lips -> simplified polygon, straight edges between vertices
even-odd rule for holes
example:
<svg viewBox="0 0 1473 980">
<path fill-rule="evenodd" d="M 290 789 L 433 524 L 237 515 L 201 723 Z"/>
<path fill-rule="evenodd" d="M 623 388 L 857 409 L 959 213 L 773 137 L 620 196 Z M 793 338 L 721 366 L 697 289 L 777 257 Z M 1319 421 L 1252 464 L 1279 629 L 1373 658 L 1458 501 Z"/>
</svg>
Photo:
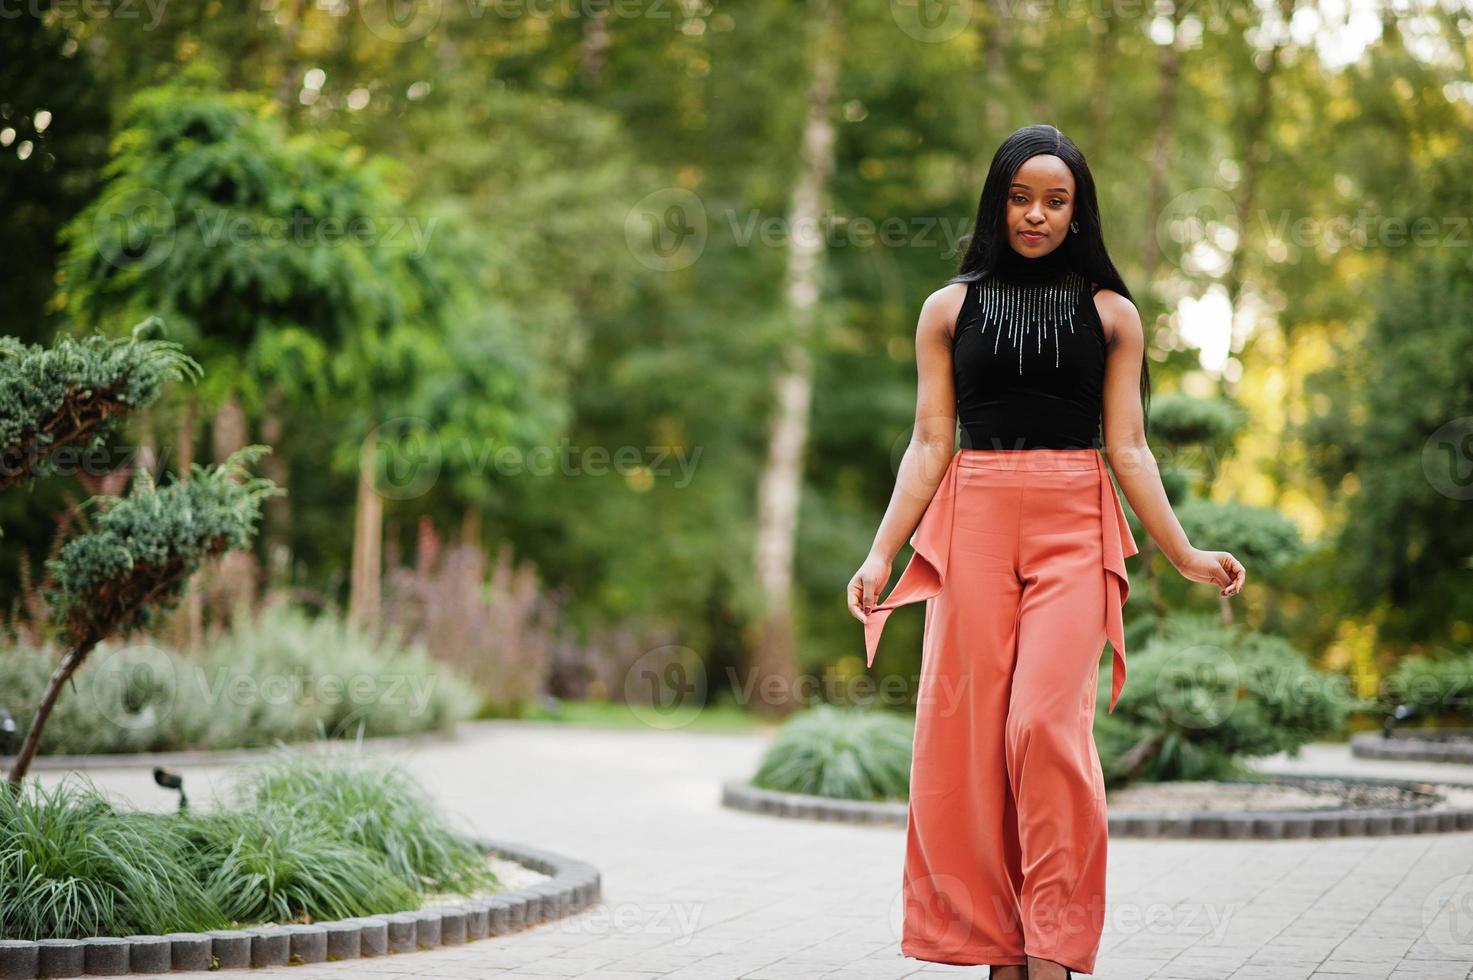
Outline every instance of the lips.
<svg viewBox="0 0 1473 980">
<path fill-rule="evenodd" d="M 1043 233 L 1021 232 L 1021 237 L 1029 241 L 1039 241 L 1046 237 Z"/>
</svg>

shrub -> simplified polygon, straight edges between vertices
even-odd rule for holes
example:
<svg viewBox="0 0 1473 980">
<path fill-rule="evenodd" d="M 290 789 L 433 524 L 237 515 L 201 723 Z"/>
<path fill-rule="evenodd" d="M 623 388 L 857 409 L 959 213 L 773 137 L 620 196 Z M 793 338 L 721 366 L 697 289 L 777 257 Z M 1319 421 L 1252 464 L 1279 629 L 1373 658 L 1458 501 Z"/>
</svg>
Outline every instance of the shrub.
<svg viewBox="0 0 1473 980">
<path fill-rule="evenodd" d="M 89 754 L 261 746 L 322 736 L 387 735 L 446 729 L 475 713 L 479 698 L 452 669 L 428 656 L 419 645 L 401 646 L 375 641 L 334 613 L 311 618 L 299 608 L 279 604 L 266 606 L 252 618 L 234 616 L 231 628 L 195 655 L 143 643 L 112 639 L 99 644 L 92 661 L 75 675 L 76 694 L 58 700 L 40 743 L 41 753 Z M 17 642 L 0 651 L 0 688 L 19 725 L 31 723 L 16 707 L 38 702 L 60 654 L 53 646 L 29 649 Z"/>
<path fill-rule="evenodd" d="M 1222 624 L 1215 613 L 1181 613 L 1165 619 L 1161 633 L 1131 655 L 1128 687 L 1113 715 L 1097 712 L 1095 734 L 1108 785 L 1136 778 L 1151 780 L 1220 778 L 1245 772 L 1238 759 L 1296 750 L 1314 737 L 1339 730 L 1359 702 L 1350 695 L 1344 677 L 1315 670 L 1305 657 L 1282 638 Z M 1101 675 L 1102 691 L 1107 691 L 1108 675 Z"/>
<path fill-rule="evenodd" d="M 1407 704 L 1428 715 L 1451 714 L 1473 720 L 1473 650 L 1445 650 L 1433 655 L 1418 655 L 1405 658 L 1386 678 L 1384 702 Z"/>
<path fill-rule="evenodd" d="M 761 788 L 842 799 L 871 801 L 907 799 L 914 728 L 907 720 L 879 711 L 821 705 L 792 717 L 782 725 L 764 755 L 752 784 Z"/>
</svg>

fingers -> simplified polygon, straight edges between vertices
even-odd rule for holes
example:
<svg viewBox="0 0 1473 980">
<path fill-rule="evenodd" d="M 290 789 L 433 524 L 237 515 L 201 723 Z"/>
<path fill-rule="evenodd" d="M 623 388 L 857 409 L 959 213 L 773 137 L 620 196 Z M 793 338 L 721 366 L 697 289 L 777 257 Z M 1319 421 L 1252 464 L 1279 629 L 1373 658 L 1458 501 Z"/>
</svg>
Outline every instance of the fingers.
<svg viewBox="0 0 1473 980">
<path fill-rule="evenodd" d="M 1221 564 L 1226 574 L 1227 580 L 1223 585 L 1221 595 L 1226 596 L 1234 595 L 1241 591 L 1246 575 L 1245 567 L 1229 554 L 1224 553 Z"/>
<path fill-rule="evenodd" d="M 866 622 L 868 611 L 873 605 L 868 588 L 859 577 L 851 582 L 848 597 L 848 607 L 852 615 L 861 622 Z"/>
</svg>

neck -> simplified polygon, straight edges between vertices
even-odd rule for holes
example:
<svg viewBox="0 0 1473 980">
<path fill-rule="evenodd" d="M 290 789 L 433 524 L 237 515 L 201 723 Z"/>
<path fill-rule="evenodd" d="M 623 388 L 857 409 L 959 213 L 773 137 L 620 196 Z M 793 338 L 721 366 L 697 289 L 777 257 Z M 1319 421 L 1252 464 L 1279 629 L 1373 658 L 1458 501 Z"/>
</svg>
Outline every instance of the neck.
<svg viewBox="0 0 1473 980">
<path fill-rule="evenodd" d="M 1017 282 L 1049 282 L 1061 278 L 1070 271 L 1069 261 L 1062 245 L 1043 255 L 1036 257 L 1029 257 L 1017 252 L 1009 244 L 1003 243 L 999 253 L 995 271 L 999 278 Z"/>
</svg>

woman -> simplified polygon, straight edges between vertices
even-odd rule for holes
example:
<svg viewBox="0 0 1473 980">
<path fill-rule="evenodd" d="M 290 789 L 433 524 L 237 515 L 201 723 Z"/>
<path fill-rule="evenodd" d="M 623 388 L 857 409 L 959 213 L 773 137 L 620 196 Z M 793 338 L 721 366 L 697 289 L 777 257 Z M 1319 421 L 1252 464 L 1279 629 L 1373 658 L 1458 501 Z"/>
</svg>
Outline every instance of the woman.
<svg viewBox="0 0 1473 980">
<path fill-rule="evenodd" d="M 1138 551 L 1104 464 L 1106 459 L 1145 529 L 1184 578 L 1216 584 L 1225 597 L 1241 591 L 1246 571 L 1231 554 L 1192 548 L 1170 507 L 1145 437 L 1143 406 L 1150 394 L 1142 325 L 1129 293 L 1105 250 L 1092 175 L 1079 149 L 1052 125 L 1021 128 L 1000 145 L 983 187 L 973 233 L 957 276 L 925 300 L 917 328 L 918 387 L 915 429 L 870 553 L 847 586 L 849 609 L 864 624 L 870 665 L 885 621 L 899 604 L 927 600 L 910 789 L 902 954 L 929 962 L 990 965 L 989 977 L 1052 980 L 1093 971 L 1103 926 L 1107 835 L 1104 782 L 1092 731 L 1101 650 L 1107 639 L 1114 649 L 1110 711 L 1126 678 L 1121 608 L 1129 588 L 1123 559 Z M 899 548 L 913 527 L 914 555 L 886 601 L 877 602 Z M 958 420 L 962 449 L 954 451 Z"/>
</svg>

